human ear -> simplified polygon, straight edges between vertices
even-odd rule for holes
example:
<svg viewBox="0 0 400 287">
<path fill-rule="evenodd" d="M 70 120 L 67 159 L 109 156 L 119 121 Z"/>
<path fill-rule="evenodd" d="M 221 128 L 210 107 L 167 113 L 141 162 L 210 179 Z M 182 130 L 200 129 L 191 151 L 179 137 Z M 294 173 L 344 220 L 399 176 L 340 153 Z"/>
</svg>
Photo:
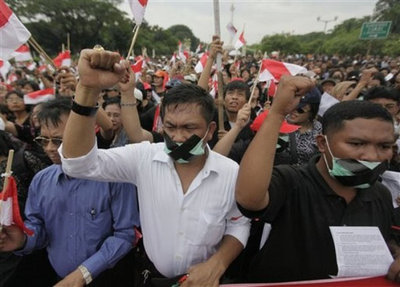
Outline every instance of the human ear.
<svg viewBox="0 0 400 287">
<path fill-rule="evenodd" d="M 318 149 L 320 153 L 325 153 L 327 150 L 326 146 L 327 146 L 326 136 L 322 134 L 320 134 L 316 136 L 316 141 Z"/>
</svg>

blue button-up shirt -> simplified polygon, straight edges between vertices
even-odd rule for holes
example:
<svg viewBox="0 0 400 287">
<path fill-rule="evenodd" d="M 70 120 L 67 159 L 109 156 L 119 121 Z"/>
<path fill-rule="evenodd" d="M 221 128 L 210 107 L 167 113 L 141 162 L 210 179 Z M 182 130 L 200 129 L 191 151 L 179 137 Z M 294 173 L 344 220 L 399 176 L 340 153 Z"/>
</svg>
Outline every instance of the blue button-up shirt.
<svg viewBox="0 0 400 287">
<path fill-rule="evenodd" d="M 35 249 L 47 247 L 50 262 L 59 276 L 64 277 L 73 271 L 81 264 L 85 266 L 94 278 L 106 269 L 114 266 L 132 248 L 134 240 L 134 226 L 139 226 L 139 217 L 137 207 L 136 189 L 134 185 L 126 183 L 111 183 L 72 178 L 63 173 L 60 165 L 53 165 L 38 173 L 34 178 L 30 186 L 25 212 L 27 218 L 25 224 L 35 232 L 34 236 L 28 237 L 25 247 L 17 254 L 26 254 Z"/>
</svg>

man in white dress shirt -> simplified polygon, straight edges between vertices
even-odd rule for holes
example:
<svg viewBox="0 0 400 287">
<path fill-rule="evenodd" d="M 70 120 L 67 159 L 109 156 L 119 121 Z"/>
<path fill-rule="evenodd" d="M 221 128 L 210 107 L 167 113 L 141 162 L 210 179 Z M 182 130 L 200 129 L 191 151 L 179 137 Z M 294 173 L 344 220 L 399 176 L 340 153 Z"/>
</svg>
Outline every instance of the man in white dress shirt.
<svg viewBox="0 0 400 287">
<path fill-rule="evenodd" d="M 144 244 L 147 255 L 159 273 L 169 278 L 182 274 L 190 274 L 182 286 L 211 287 L 219 285 L 219 280 L 229 265 L 237 256 L 246 244 L 249 230 L 249 224 L 236 207 L 234 191 L 238 168 L 236 163 L 210 150 L 207 143 L 212 137 L 217 124 L 212 121 L 215 110 L 213 99 L 200 87 L 188 83 L 172 89 L 164 99 L 161 111 L 161 117 L 163 121 L 165 143 L 152 144 L 145 142 L 107 150 L 98 150 L 95 143 L 95 118 L 97 98 L 101 90 L 129 79 L 128 64 L 121 60 L 117 53 L 94 50 L 82 50 L 78 66 L 80 76 L 71 113 L 65 131 L 63 145 L 60 149 L 64 171 L 71 176 L 110 181 L 130 182 L 137 185 Z M 135 107 L 136 100 L 132 94 L 132 99 L 123 101 L 120 106 L 127 112 Z"/>
</svg>

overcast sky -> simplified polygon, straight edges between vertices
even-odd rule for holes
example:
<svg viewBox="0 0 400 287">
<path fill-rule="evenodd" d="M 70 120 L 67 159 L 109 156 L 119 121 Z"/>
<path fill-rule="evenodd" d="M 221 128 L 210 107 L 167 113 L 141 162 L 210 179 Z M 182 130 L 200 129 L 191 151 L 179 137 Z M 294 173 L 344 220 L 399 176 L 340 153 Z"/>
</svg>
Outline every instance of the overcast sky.
<svg viewBox="0 0 400 287">
<path fill-rule="evenodd" d="M 338 21 L 327 23 L 327 31 L 348 18 L 359 18 L 372 14 L 377 0 L 259 0 L 219 0 L 220 6 L 220 18 L 222 39 L 227 43 L 230 39 L 226 27 L 231 18 L 230 8 L 233 2 L 235 8 L 233 22 L 234 26 L 238 29 L 238 36 L 245 25 L 245 38 L 249 44 L 259 43 L 263 36 L 281 33 L 303 34 L 315 31 L 323 31 L 325 23 L 316 21 L 319 16 L 321 20 L 333 20 L 337 15 Z M 180 24 L 187 25 L 201 41 L 210 42 L 215 30 L 213 10 L 213 0 L 148 0 L 145 18 L 150 25 L 157 25 L 166 29 L 173 25 Z M 118 7 L 132 16 L 127 0 Z"/>
</svg>

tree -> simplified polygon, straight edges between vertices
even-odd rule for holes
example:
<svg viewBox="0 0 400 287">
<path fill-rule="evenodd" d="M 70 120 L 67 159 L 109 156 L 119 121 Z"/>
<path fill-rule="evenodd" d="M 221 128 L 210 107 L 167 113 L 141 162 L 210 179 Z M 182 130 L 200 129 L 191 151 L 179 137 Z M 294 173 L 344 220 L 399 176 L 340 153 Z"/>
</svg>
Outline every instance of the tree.
<svg viewBox="0 0 400 287">
<path fill-rule="evenodd" d="M 400 34 L 400 1 L 396 0 L 379 0 L 376 4 L 374 16 L 375 16 L 375 20 L 382 21 L 392 21 L 391 32 L 396 34 Z"/>
<path fill-rule="evenodd" d="M 200 42 L 200 40 L 196 37 L 194 35 L 191 29 L 185 25 L 174 25 L 167 29 L 167 30 L 179 40 L 183 42 L 187 39 L 189 39 L 191 44 L 190 47 L 191 51 L 194 51 Z"/>
</svg>

